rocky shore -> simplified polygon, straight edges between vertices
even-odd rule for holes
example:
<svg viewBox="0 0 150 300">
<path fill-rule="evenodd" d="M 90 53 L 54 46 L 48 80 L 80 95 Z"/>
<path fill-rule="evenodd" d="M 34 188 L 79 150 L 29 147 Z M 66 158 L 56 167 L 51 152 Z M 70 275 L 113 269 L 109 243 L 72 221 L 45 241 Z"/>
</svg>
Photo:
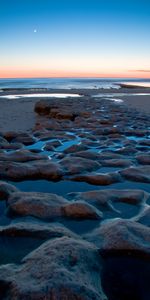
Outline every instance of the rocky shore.
<svg viewBox="0 0 150 300">
<path fill-rule="evenodd" d="M 125 93 L 124 102 L 115 102 L 106 91 L 100 91 L 107 96 L 98 97 L 99 91 L 71 91 L 71 93 L 79 93 L 83 97 L 62 99 L 53 98 L 49 99 L 25 98 L 13 100 L 0 99 L 0 106 L 4 105 L 3 110 L 0 114 L 0 237 L 1 244 L 0 251 L 0 300 L 42 300 L 148 300 L 150 296 L 149 276 L 150 272 L 150 117 L 127 94 L 131 92 L 125 88 L 119 93 Z M 150 96 L 146 95 L 142 103 L 150 101 Z M 3 95 L 12 93 L 4 90 Z M 114 97 L 120 100 L 120 95 Z M 135 91 L 140 94 L 141 89 Z M 150 92 L 146 88 L 145 93 Z"/>
</svg>

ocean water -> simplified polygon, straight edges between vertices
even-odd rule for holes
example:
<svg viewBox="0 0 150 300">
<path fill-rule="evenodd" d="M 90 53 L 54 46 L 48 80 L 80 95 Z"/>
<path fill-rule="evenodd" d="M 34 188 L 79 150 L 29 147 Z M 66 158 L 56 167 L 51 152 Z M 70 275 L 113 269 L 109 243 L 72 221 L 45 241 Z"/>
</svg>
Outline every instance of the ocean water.
<svg viewBox="0 0 150 300">
<path fill-rule="evenodd" d="M 150 88 L 150 79 L 135 79 L 113 78 L 30 78 L 24 79 L 19 78 L 17 79 L 0 79 L 0 90 L 6 88 L 43 88 L 64 89 L 73 89 L 71 88 L 77 89 L 81 88 L 82 89 L 87 89 L 110 88 L 114 88 L 118 89 L 119 87 L 118 83 L 125 83 L 129 84 L 130 83 L 142 85 L 148 85 Z"/>
</svg>

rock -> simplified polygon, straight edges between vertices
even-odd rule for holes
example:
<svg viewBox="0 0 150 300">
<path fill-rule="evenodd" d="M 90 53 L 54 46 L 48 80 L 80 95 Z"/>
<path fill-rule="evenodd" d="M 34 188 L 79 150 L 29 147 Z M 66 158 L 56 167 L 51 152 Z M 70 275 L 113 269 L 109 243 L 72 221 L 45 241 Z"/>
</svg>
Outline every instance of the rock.
<svg viewBox="0 0 150 300">
<path fill-rule="evenodd" d="M 121 171 L 118 172 L 125 178 L 125 179 L 133 181 L 148 183 L 150 183 L 150 166 L 146 165 L 143 167 L 144 166 L 138 167 L 132 167 L 125 169 Z"/>
<path fill-rule="evenodd" d="M 86 235 L 87 240 L 93 243 L 98 247 L 101 252 L 115 251 L 119 251 L 121 250 L 127 253 L 128 253 L 129 249 L 131 251 L 136 251 L 143 254 L 143 256 L 148 255 L 150 255 L 150 228 L 148 228 L 148 227 L 133 221 L 120 219 L 116 219 L 112 220 L 103 222 L 99 228 L 94 230 L 94 231 Z"/>
<path fill-rule="evenodd" d="M 71 178 L 71 180 L 75 181 L 84 182 L 95 185 L 108 185 L 122 181 L 121 180 L 121 179 L 119 175 L 120 174 L 115 173 L 112 173 L 108 174 L 97 174 L 81 175 L 77 175 Z"/>
<path fill-rule="evenodd" d="M 78 152 L 83 151 L 87 151 L 85 150 L 89 149 L 86 145 L 82 144 L 76 144 L 78 145 L 73 145 L 68 148 L 64 150 L 64 153 L 69 154 L 75 153 L 78 154 Z"/>
<path fill-rule="evenodd" d="M 110 160 L 105 160 L 101 161 L 101 163 L 103 166 L 114 167 L 126 167 L 132 165 L 132 161 L 128 159 L 108 159 Z"/>
<path fill-rule="evenodd" d="M 63 215 L 66 217 L 73 219 L 101 219 L 103 216 L 102 212 L 99 211 L 91 205 L 86 203 L 82 201 L 75 201 L 77 202 L 73 202 L 62 207 Z"/>
<path fill-rule="evenodd" d="M 75 112 L 71 107 L 67 106 L 61 106 L 61 104 L 57 105 L 56 103 L 55 105 L 51 102 L 53 101 L 44 100 L 40 100 L 42 101 L 37 102 L 35 106 L 35 107 L 34 111 L 40 115 L 45 115 L 50 117 L 51 118 L 59 119 L 68 120 L 74 121 L 77 116 L 78 116 L 78 111 L 76 110 Z"/>
<path fill-rule="evenodd" d="M 36 160 L 38 161 L 34 161 L 27 163 L 9 162 L 3 161 L 5 162 L 0 161 L 0 179 L 4 179 L 8 180 L 17 181 L 27 180 L 44 179 L 54 181 L 58 181 L 62 178 L 63 174 L 63 173 L 58 164 L 48 161 L 40 160 Z"/>
<path fill-rule="evenodd" d="M 44 146 L 44 150 L 48 151 L 52 151 L 51 150 L 58 147 L 62 145 L 62 143 L 58 140 L 54 141 L 51 141 L 45 144 L 47 145 Z"/>
<path fill-rule="evenodd" d="M 72 156 L 62 159 L 60 163 L 63 168 L 65 168 L 65 172 L 68 174 L 72 174 L 71 175 L 94 170 L 99 169 L 101 165 L 99 163 L 92 160 L 87 159 L 78 157 L 73 157 Z"/>
<path fill-rule="evenodd" d="M 68 202 L 64 197 L 58 196 L 54 194 L 43 193 L 29 192 L 16 192 L 18 193 L 13 193 L 9 198 L 7 202 L 8 208 L 8 214 L 10 215 L 31 216 L 36 217 L 42 219 L 53 219 L 62 215 L 61 209 L 63 205 L 67 204 Z"/>
<path fill-rule="evenodd" d="M 0 200 L 7 200 L 11 194 L 17 192 L 18 190 L 17 188 L 12 185 L 2 181 L 0 181 Z"/>
<path fill-rule="evenodd" d="M 80 157 L 92 160 L 96 160 L 99 161 L 99 159 L 102 161 L 100 158 L 101 158 L 100 154 L 93 152 L 90 150 L 86 151 L 80 151 L 73 154 L 73 155 L 77 157 L 77 156 Z"/>
<path fill-rule="evenodd" d="M 33 138 L 30 134 L 26 133 L 18 133 L 16 137 L 14 139 L 13 138 L 11 142 L 15 143 L 19 143 L 18 142 L 23 144 L 26 145 L 31 145 L 35 143 L 35 138 Z"/>
<path fill-rule="evenodd" d="M 6 144 L 2 146 L 1 145 L 1 149 L 3 149 L 7 151 L 14 150 L 18 150 L 23 148 L 23 144 L 19 143 L 11 143 L 9 144 L 10 143 Z"/>
<path fill-rule="evenodd" d="M 38 101 L 35 105 L 34 111 L 40 115 L 49 115 L 50 112 L 53 107 L 52 106 L 51 102 L 49 101 L 43 100 L 39 100 L 41 101 Z M 58 106 L 54 107 L 57 108 L 57 107 Z"/>
<path fill-rule="evenodd" d="M 17 137 L 18 133 L 14 131 L 8 131 L 4 133 L 3 137 L 9 142 L 10 142 Z"/>
<path fill-rule="evenodd" d="M 126 203 L 134 205 L 143 205 L 149 197 L 149 194 L 145 192 L 142 190 L 121 190 L 111 189 L 107 190 L 96 190 L 85 192 L 68 193 L 68 197 L 76 201 L 80 200 L 88 202 L 90 204 L 94 205 L 98 208 L 103 210 L 106 209 L 113 209 L 113 203 L 119 202 Z"/>
<path fill-rule="evenodd" d="M 9 225 L 5 226 L 1 226 L 0 231 L 0 236 L 5 237 L 31 237 L 46 240 L 44 239 L 49 239 L 61 237 L 65 236 L 70 237 L 78 238 L 78 236 L 69 230 L 59 223 L 49 224 L 42 222 L 36 221 L 32 219 L 29 223 L 29 219 L 27 222 L 23 221 L 15 222 L 15 221 Z"/>
<path fill-rule="evenodd" d="M 136 156 L 136 160 L 137 160 L 139 164 L 146 165 L 150 165 L 150 154 L 146 154 L 146 152 L 144 155 L 140 155 Z"/>
<path fill-rule="evenodd" d="M 123 147 L 117 150 L 114 151 L 118 154 L 125 155 L 135 155 L 133 154 L 137 153 L 137 148 L 136 150 L 134 146 L 134 148 L 132 147 Z"/>
<path fill-rule="evenodd" d="M 23 150 L 19 150 L 16 152 L 8 153 L 4 153 L 0 154 L 0 161 L 8 161 L 21 162 L 25 162 L 37 160 L 48 160 L 48 157 L 45 155 L 40 155 L 35 153 L 35 154 L 28 150 L 22 149 Z"/>
<path fill-rule="evenodd" d="M 37 249 L 23 259 L 21 265 L 18 266 L 13 264 L 1 266 L 0 269 L 0 287 L 2 299 L 15 299 L 20 300 L 27 299 L 38 300 L 42 299 L 71 300 L 106 300 L 107 298 L 102 291 L 100 275 L 101 264 L 100 263 L 100 258 L 97 250 L 95 246 L 85 241 L 66 237 L 54 239 L 43 244 Z"/>
</svg>

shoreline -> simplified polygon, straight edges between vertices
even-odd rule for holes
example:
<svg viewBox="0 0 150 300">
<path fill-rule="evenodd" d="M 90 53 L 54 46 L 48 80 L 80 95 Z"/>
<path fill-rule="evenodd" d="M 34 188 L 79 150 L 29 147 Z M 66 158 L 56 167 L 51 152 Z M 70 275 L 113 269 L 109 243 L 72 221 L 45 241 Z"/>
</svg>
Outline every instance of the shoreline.
<svg viewBox="0 0 150 300">
<path fill-rule="evenodd" d="M 55 93 L 59 94 L 63 93 L 68 94 L 78 94 L 82 96 L 82 99 L 85 99 L 86 102 L 88 96 L 88 101 L 95 101 L 93 97 L 97 98 L 96 95 L 103 94 L 104 98 L 108 96 L 108 100 L 113 99 L 113 94 L 116 99 L 123 99 L 123 105 L 125 105 L 129 108 L 136 109 L 142 113 L 146 113 L 146 114 L 150 113 L 150 96 L 144 95 L 131 96 L 131 90 L 133 90 L 129 88 L 113 89 L 95 89 L 93 90 L 85 89 L 32 89 L 5 89 L 5 91 L 0 93 L 0 131 L 4 132 L 5 131 L 11 131 L 9 130 L 18 131 L 31 131 L 33 127 L 36 122 L 36 115 L 34 112 L 34 104 L 40 100 L 49 99 L 44 97 L 30 98 L 28 94 L 28 98 L 22 97 L 18 99 L 6 99 L 2 96 L 12 95 L 27 94 L 27 93 L 32 95 L 41 92 L 46 95 L 47 94 L 51 94 Z M 143 94 L 144 90 L 145 94 L 150 93 L 150 88 L 134 88 L 134 94 Z M 52 99 L 58 99 L 56 98 L 49 98 Z M 118 94 L 122 94 L 121 96 Z M 109 97 L 111 94 L 111 98 Z"/>
</svg>

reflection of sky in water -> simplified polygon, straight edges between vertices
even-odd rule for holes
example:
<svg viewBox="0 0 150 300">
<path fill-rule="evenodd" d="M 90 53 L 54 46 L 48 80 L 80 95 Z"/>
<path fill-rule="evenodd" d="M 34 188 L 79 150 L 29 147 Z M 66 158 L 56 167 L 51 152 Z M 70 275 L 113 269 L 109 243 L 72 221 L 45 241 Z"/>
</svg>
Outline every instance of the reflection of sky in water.
<svg viewBox="0 0 150 300">
<path fill-rule="evenodd" d="M 54 97 L 61 98 L 76 97 L 82 97 L 78 94 L 71 94 L 57 93 L 54 93 L 50 94 L 28 94 L 12 95 L 8 95 L 0 96 L 0 98 L 12 99 L 27 98 L 40 98 L 38 97 L 47 98 Z"/>
</svg>

